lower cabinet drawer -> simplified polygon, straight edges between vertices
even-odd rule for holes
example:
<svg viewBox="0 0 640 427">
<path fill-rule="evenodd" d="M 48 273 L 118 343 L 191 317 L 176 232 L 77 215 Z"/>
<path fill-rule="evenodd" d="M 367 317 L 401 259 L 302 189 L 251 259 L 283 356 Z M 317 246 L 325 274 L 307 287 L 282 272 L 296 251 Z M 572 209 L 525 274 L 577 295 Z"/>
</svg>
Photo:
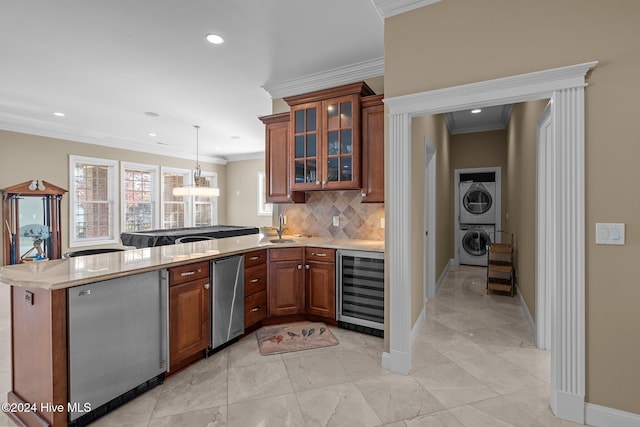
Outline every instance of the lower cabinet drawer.
<svg viewBox="0 0 640 427">
<path fill-rule="evenodd" d="M 264 264 L 259 266 L 248 268 L 245 269 L 245 297 L 247 297 L 261 291 L 266 291 L 267 282 L 267 266 L 268 265 Z"/>
<path fill-rule="evenodd" d="M 245 298 L 245 328 L 246 328 L 262 320 L 267 317 L 267 298 L 266 291 L 261 291 L 256 293 Z"/>
</svg>

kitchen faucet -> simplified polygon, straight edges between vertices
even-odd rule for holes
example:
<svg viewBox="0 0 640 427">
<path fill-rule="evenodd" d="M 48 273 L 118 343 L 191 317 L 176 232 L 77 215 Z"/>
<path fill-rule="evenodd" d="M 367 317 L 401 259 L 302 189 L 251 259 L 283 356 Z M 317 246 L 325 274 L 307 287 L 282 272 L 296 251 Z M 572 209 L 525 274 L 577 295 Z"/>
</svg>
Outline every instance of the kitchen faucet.
<svg viewBox="0 0 640 427">
<path fill-rule="evenodd" d="M 284 215 L 280 214 L 279 217 L 279 226 L 277 230 L 278 239 L 281 240 L 282 238 L 282 234 L 284 230 L 283 227 L 282 227 L 285 221 L 284 220 Z"/>
</svg>

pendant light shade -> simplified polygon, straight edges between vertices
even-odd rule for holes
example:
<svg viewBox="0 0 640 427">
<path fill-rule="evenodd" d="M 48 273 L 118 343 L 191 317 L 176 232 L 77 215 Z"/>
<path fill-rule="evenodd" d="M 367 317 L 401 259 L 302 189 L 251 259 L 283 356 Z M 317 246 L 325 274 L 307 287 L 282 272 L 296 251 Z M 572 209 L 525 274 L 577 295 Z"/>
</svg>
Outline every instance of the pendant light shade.
<svg viewBox="0 0 640 427">
<path fill-rule="evenodd" d="M 199 164 L 199 130 L 200 126 L 194 125 L 196 132 L 196 167 L 194 173 L 194 183 L 191 185 L 184 185 L 180 187 L 175 187 L 172 192 L 174 196 L 203 196 L 216 197 L 220 195 L 219 189 L 217 188 L 210 187 L 207 179 L 201 176 L 201 168 Z"/>
</svg>

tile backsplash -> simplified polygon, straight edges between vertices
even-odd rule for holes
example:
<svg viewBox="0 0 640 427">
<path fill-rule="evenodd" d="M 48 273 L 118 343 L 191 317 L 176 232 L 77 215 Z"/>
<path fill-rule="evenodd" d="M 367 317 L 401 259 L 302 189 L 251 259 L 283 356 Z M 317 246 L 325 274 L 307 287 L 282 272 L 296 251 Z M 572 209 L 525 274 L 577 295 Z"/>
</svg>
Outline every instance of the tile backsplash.
<svg viewBox="0 0 640 427">
<path fill-rule="evenodd" d="M 287 216 L 286 234 L 306 234 L 316 237 L 326 237 L 373 240 L 384 240 L 384 230 L 381 226 L 381 220 L 384 216 L 384 203 L 361 203 L 361 193 L 358 189 L 352 191 L 325 191 L 307 192 L 306 204 L 293 204 L 279 205 L 280 213 Z M 333 226 L 333 216 L 339 216 L 339 226 Z"/>
</svg>

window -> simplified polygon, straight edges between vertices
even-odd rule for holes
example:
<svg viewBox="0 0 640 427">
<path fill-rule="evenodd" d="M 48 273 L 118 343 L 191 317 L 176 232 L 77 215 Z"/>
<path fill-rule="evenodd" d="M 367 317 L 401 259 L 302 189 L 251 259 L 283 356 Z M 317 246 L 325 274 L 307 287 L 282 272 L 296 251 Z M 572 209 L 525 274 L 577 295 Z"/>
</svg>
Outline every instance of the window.
<svg viewBox="0 0 640 427">
<path fill-rule="evenodd" d="M 191 174 L 190 170 L 167 168 L 162 168 L 162 229 L 182 228 L 189 226 L 188 213 L 187 197 L 173 195 L 173 188 L 185 185 L 190 184 Z"/>
<path fill-rule="evenodd" d="M 120 242 L 115 219 L 118 211 L 118 204 L 114 194 L 116 186 L 116 169 L 118 165 L 117 161 L 75 156 L 71 155 L 70 160 L 70 247 Z"/>
<path fill-rule="evenodd" d="M 266 203 L 266 180 L 264 172 L 258 172 L 257 175 L 258 179 L 257 184 L 257 194 L 258 198 L 257 205 L 258 206 L 257 213 L 258 216 L 272 216 L 273 209 L 273 205 L 270 203 Z"/>
<path fill-rule="evenodd" d="M 158 168 L 155 166 L 131 163 L 122 163 L 121 184 L 122 185 L 121 192 L 123 211 L 122 216 L 122 231 L 127 232 L 131 232 L 149 230 L 156 228 L 157 220 L 157 211 L 156 207 L 157 193 L 157 172 Z"/>
<path fill-rule="evenodd" d="M 193 197 L 194 209 L 194 214 L 193 223 L 196 227 L 213 225 L 217 225 L 218 221 L 217 216 L 217 197 L 207 197 L 198 196 Z M 217 173 L 212 173 L 202 172 L 202 176 L 206 178 L 210 186 L 217 187 Z"/>
</svg>

